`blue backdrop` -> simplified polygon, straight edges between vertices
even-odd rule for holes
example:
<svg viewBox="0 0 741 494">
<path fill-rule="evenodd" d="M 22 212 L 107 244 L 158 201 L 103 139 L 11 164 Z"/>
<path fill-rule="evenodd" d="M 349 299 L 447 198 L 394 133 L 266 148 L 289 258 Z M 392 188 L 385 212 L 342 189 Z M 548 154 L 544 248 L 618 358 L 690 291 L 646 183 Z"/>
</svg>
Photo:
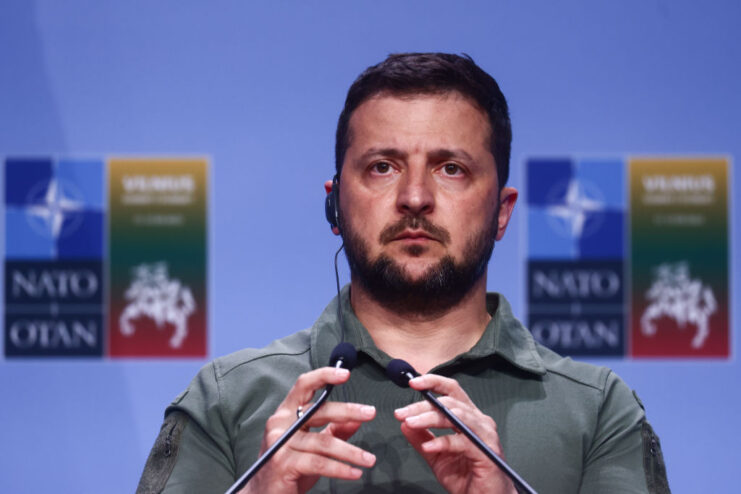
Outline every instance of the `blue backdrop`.
<svg viewBox="0 0 741 494">
<path fill-rule="evenodd" d="M 741 155 L 741 4 L 735 1 L 635 0 L 616 2 L 563 1 L 245 2 L 50 0 L 2 0 L 0 14 L 0 155 L 210 155 L 212 162 L 210 213 L 210 353 L 212 357 L 269 341 L 310 325 L 334 293 L 332 255 L 338 244 L 322 216 L 323 181 L 333 176 L 333 131 L 347 88 L 360 71 L 394 51 L 465 51 L 497 78 L 511 105 L 514 133 L 512 186 L 522 186 L 521 162 L 528 156 L 658 154 Z M 206 360 L 0 360 L 0 492 L 133 492 L 165 407 Z M 738 468 L 737 440 L 741 435 L 740 365 L 734 356 L 730 361 L 647 361 L 603 360 L 639 392 L 661 437 L 674 493 L 733 492 Z M 524 317 L 524 214 L 516 209 L 514 224 L 495 252 L 489 271 L 490 288 L 507 294 L 516 312 Z M 739 243 L 738 204 L 732 202 L 732 245 Z M 738 356 L 737 319 L 733 322 L 732 353 Z M 739 266 L 732 261 L 732 289 L 739 285 Z M 739 291 L 732 290 L 732 307 L 741 306 Z M 740 186 L 734 183 L 731 196 L 739 196 Z"/>
</svg>

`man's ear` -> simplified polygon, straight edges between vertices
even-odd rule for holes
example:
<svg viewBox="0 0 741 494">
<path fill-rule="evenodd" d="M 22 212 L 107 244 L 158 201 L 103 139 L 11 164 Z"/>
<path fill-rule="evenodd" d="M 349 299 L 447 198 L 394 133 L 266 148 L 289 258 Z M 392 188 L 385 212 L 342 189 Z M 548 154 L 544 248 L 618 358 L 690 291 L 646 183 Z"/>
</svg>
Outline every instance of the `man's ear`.
<svg viewBox="0 0 741 494">
<path fill-rule="evenodd" d="M 328 195 L 332 192 L 333 182 L 332 180 L 326 180 L 324 184 L 325 193 Z M 331 227 L 332 232 L 336 235 L 340 234 L 339 228 L 332 226 L 334 227 Z"/>
<path fill-rule="evenodd" d="M 503 237 L 509 222 L 516 202 L 518 197 L 518 191 L 512 187 L 503 187 L 499 196 L 499 203 L 498 226 L 496 238 L 497 241 L 501 240 Z"/>
</svg>

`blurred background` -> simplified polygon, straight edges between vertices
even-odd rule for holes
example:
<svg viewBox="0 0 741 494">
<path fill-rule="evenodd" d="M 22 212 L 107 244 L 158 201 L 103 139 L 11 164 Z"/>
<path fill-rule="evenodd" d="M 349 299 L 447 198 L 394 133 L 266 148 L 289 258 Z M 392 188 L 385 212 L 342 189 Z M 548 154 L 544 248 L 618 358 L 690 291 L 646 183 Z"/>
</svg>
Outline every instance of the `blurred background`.
<svg viewBox="0 0 741 494">
<path fill-rule="evenodd" d="M 256 347 L 311 325 L 335 293 L 332 257 L 339 244 L 323 218 L 323 182 L 334 175 L 334 130 L 347 88 L 362 70 L 396 51 L 465 52 L 497 79 L 510 104 L 514 136 L 510 185 L 524 187 L 523 163 L 531 156 L 711 155 L 741 157 L 741 4 L 735 1 L 633 0 L 618 2 L 554 1 L 256 2 L 228 1 L 64 1 L 2 0 L 0 12 L 0 156 L 204 156 L 209 158 L 208 243 L 209 334 L 206 358 L 3 358 L 0 362 L 0 492 L 133 492 L 167 405 L 209 359 L 247 347 Z M 673 493 L 734 492 L 738 462 L 734 445 L 741 436 L 737 323 L 731 318 L 731 358 L 681 359 L 601 358 L 590 361 L 611 367 L 640 394 L 652 423 L 661 438 Z M 523 200 L 504 241 L 497 245 L 489 271 L 489 288 L 506 294 L 516 314 L 526 319 L 526 218 Z M 730 180 L 730 246 L 739 246 L 739 185 Z M 732 259 L 729 273 L 731 310 L 740 307 L 738 262 Z M 348 281 L 344 260 L 339 276 Z"/>
</svg>

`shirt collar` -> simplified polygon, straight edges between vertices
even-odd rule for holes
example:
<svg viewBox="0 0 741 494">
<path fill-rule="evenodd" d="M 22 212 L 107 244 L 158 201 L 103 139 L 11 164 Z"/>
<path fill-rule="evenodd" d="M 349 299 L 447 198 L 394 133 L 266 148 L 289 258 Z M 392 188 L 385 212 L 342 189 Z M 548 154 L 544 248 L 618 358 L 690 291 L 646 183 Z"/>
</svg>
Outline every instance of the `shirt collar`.
<svg viewBox="0 0 741 494">
<path fill-rule="evenodd" d="M 537 351 L 535 342 L 531 334 L 513 314 L 510 304 L 502 295 L 495 293 L 487 293 L 487 310 L 492 317 L 479 341 L 468 351 L 456 357 L 454 361 L 475 360 L 494 355 L 501 357 L 519 369 L 540 375 L 545 374 L 546 370 L 542 359 Z M 316 368 L 328 365 L 332 350 L 342 339 L 342 332 L 338 318 L 338 297 L 334 297 L 312 328 L 312 366 Z M 365 353 L 384 368 L 392 358 L 377 348 L 367 330 L 357 318 L 350 304 L 350 286 L 346 285 L 339 295 L 345 329 L 344 340 L 354 345 L 357 351 Z"/>
</svg>

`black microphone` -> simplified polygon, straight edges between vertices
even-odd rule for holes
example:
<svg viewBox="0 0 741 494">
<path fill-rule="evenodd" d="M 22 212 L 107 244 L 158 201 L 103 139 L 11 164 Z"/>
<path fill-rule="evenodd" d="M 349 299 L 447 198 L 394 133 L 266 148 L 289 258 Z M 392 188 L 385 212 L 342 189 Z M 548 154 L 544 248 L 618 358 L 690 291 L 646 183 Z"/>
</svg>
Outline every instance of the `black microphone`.
<svg viewBox="0 0 741 494">
<path fill-rule="evenodd" d="M 456 416 L 446 407 L 428 390 L 420 391 L 426 400 L 445 415 L 449 420 L 511 479 L 519 492 L 521 490 L 530 494 L 537 494 L 537 492 L 523 479 L 498 455 L 487 445 Z M 392 382 L 401 387 L 409 387 L 409 380 L 420 375 L 410 364 L 403 360 L 399 359 L 395 359 L 388 363 L 386 370 L 387 375 Z"/>
<path fill-rule="evenodd" d="M 320 396 L 303 415 L 296 420 L 283 434 L 239 479 L 227 490 L 225 494 L 234 494 L 243 487 L 292 436 L 298 430 L 305 424 L 326 400 L 331 392 L 334 386 L 330 384 L 326 386 L 324 390 Z M 352 371 L 357 361 L 357 354 L 353 345 L 346 342 L 341 342 L 333 350 L 330 357 L 329 365 L 336 368 L 344 368 Z"/>
</svg>

